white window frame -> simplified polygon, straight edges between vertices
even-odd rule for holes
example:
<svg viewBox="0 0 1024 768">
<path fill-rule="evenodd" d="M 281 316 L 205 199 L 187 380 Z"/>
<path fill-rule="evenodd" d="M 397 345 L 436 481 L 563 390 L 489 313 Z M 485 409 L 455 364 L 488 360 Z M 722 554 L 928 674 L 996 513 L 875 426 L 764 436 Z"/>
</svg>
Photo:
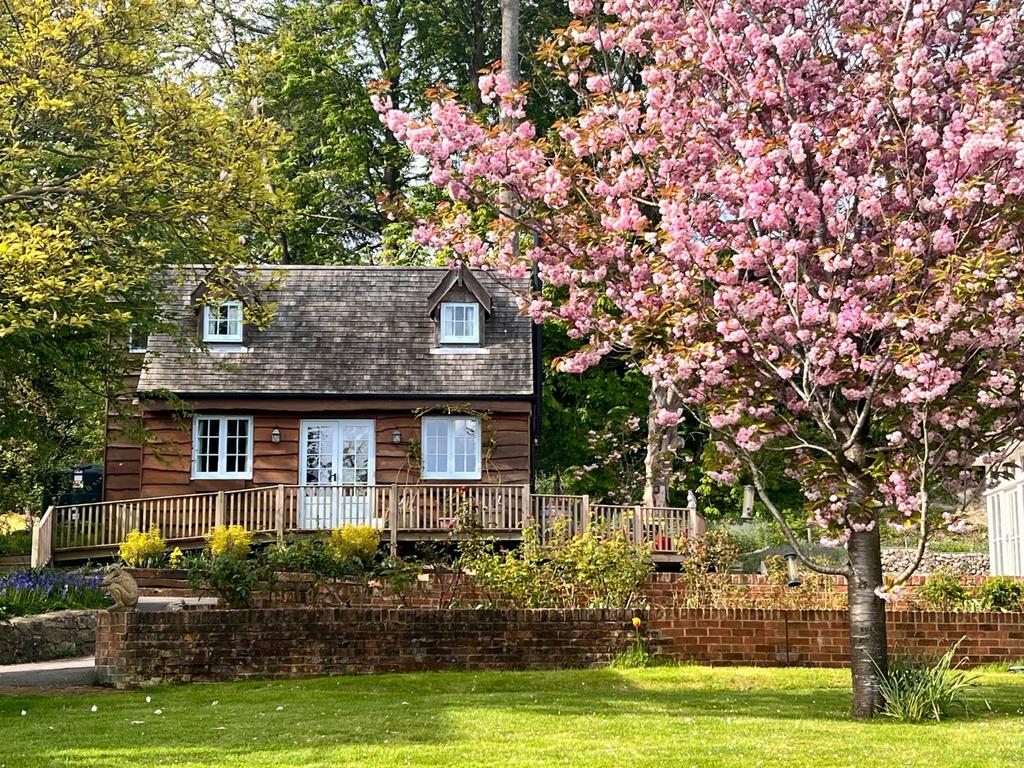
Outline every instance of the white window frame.
<svg viewBox="0 0 1024 768">
<path fill-rule="evenodd" d="M 421 451 L 422 455 L 421 478 L 426 479 L 445 479 L 478 480 L 482 478 L 482 436 L 481 421 L 478 417 L 456 414 L 449 416 L 425 416 L 421 418 Z M 473 421 L 476 426 L 475 434 L 476 438 L 475 446 L 476 450 L 476 470 L 472 472 L 458 472 L 454 471 L 455 459 L 455 423 L 459 420 Z M 428 472 L 427 467 L 427 453 L 426 442 L 427 424 L 432 422 L 443 422 L 447 424 L 446 470 L 439 472 Z"/>
<path fill-rule="evenodd" d="M 149 338 L 148 334 L 142 335 L 143 340 L 141 344 L 137 343 L 137 339 L 140 334 L 138 328 L 133 326 L 129 329 L 128 344 L 128 352 L 134 354 L 146 353 L 148 350 L 148 344 Z"/>
<path fill-rule="evenodd" d="M 439 343 L 444 344 L 480 344 L 479 304 L 472 302 L 442 302 L 440 306 L 440 314 Z M 472 322 L 471 332 L 464 335 L 446 335 L 446 315 L 453 313 L 457 309 L 469 309 Z"/>
<path fill-rule="evenodd" d="M 215 304 L 204 305 L 203 312 L 202 338 L 204 342 L 231 343 L 239 343 L 243 342 L 244 322 L 243 302 L 239 300 L 230 300 Z M 211 310 L 219 310 L 222 309 L 227 310 L 227 321 L 230 328 L 231 322 L 231 309 L 237 309 L 237 333 L 218 334 L 209 332 L 211 321 L 218 322 L 224 319 L 211 316 Z"/>
<path fill-rule="evenodd" d="M 191 479 L 252 479 L 253 473 L 253 451 L 254 437 L 252 416 L 196 414 L 193 419 L 192 436 L 192 450 Z M 228 472 L 223 469 L 227 466 L 227 425 L 230 420 L 247 421 L 246 470 L 241 472 Z M 199 423 L 204 420 L 218 422 L 218 472 L 199 472 L 199 444 L 200 438 Z"/>
</svg>

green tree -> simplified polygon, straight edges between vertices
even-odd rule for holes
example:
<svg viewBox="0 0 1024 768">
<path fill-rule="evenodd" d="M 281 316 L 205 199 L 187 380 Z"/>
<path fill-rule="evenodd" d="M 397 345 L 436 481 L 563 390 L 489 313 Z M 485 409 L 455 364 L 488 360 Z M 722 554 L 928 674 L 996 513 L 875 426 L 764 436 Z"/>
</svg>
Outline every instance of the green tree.
<svg viewBox="0 0 1024 768">
<path fill-rule="evenodd" d="M 0 7 L 0 275 L 0 462 L 13 451 L 37 475 L 68 459 L 95 456 L 97 427 L 108 385 L 119 383 L 128 363 L 124 342 L 133 326 L 143 335 L 161 322 L 153 310 L 167 281 L 196 260 L 230 275 L 230 265 L 274 256 L 263 232 L 277 230 L 282 203 L 268 181 L 283 135 L 257 108 L 240 92 L 229 98 L 215 92 L 209 77 L 181 68 L 179 42 L 187 37 L 195 6 L 186 0 L 134 0 L 130 3 L 97 4 L 88 0 L 6 0 Z"/>
<path fill-rule="evenodd" d="M 453 90 L 480 109 L 479 72 L 500 57 L 500 4 L 489 0 L 308 0 L 278 1 L 257 13 L 248 7 L 233 14 L 214 5 L 218 29 L 229 29 L 235 56 L 213 55 L 219 65 L 236 66 L 251 55 L 267 113 L 284 125 L 293 137 L 282 158 L 278 181 L 294 198 L 297 215 L 280 237 L 287 260 L 297 263 L 341 263 L 406 262 L 424 258 L 424 254 L 409 246 L 410 223 L 437 204 L 437 190 L 425 182 L 423 167 L 412 163 L 408 152 L 381 122 L 371 103 L 371 86 L 384 82 L 382 95 L 413 113 L 427 108 L 427 93 L 436 86 Z M 565 7 L 555 0 L 537 0 L 523 5 L 521 20 L 524 41 L 539 40 L 554 26 L 566 21 Z M 531 119 L 546 127 L 562 113 L 570 92 L 551 86 L 540 88 L 545 97 L 531 107 Z M 547 83 L 546 69 L 537 66 L 530 44 L 523 45 L 523 76 Z"/>
</svg>

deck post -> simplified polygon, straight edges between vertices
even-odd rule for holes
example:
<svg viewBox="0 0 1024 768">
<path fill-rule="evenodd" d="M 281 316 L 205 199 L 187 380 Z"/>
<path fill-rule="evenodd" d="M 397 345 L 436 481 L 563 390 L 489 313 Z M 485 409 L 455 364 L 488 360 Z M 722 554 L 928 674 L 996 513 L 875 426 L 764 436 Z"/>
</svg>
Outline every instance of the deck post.
<svg viewBox="0 0 1024 768">
<path fill-rule="evenodd" d="M 642 531 L 642 506 L 637 504 L 634 508 L 634 524 L 633 526 L 634 542 L 635 546 L 640 546 L 643 540 Z"/>
<path fill-rule="evenodd" d="M 591 516 L 590 498 L 589 494 L 584 494 L 581 499 L 581 518 L 579 532 L 581 535 L 586 533 L 590 524 Z"/>
<path fill-rule="evenodd" d="M 522 530 L 526 527 L 531 520 L 532 516 L 532 502 L 530 485 L 527 483 L 522 486 L 522 496 L 521 500 L 522 510 Z M 538 529 L 538 533 L 543 537 L 543 531 Z M 540 519 L 536 523 L 541 524 Z"/>
<path fill-rule="evenodd" d="M 389 500 L 388 522 L 390 542 L 390 553 L 392 557 L 396 557 L 398 552 L 399 504 L 399 487 L 397 482 L 391 485 Z"/>
<path fill-rule="evenodd" d="M 278 484 L 276 491 L 275 511 L 276 525 L 276 536 L 279 544 L 283 543 L 285 531 L 285 484 Z"/>
<path fill-rule="evenodd" d="M 224 525 L 225 521 L 225 512 L 226 500 L 224 491 L 218 491 L 216 496 L 215 505 L 215 526 L 220 527 Z"/>
</svg>

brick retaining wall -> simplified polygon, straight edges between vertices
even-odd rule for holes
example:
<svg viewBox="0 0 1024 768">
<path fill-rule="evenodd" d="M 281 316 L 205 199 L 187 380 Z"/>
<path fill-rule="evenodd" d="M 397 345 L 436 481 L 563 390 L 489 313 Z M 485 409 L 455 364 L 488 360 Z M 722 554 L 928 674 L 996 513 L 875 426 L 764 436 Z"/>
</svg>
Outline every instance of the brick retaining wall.
<svg viewBox="0 0 1024 768">
<path fill-rule="evenodd" d="M 633 635 L 631 610 L 452 610 L 305 608 L 233 610 L 191 610 L 171 612 L 102 611 L 97 631 L 96 663 L 99 682 L 120 687 L 150 684 L 232 680 L 251 678 L 288 678 L 347 673 L 373 673 L 460 669 L 547 669 L 604 665 L 629 644 Z"/>
<path fill-rule="evenodd" d="M 849 662 L 848 616 L 845 611 L 792 611 L 745 609 L 656 609 L 651 611 L 648 630 L 659 653 L 673 660 L 728 665 L 844 667 Z M 958 656 L 969 666 L 1024 660 L 1024 613 L 952 613 L 905 611 L 890 611 L 887 615 L 887 634 L 891 651 L 900 654 L 940 654 L 963 637 Z"/>
<path fill-rule="evenodd" d="M 844 667 L 849 659 L 846 611 L 793 611 L 746 609 L 656 609 L 649 611 L 585 609 L 561 610 L 444 610 L 316 607 L 236 610 L 193 610 L 151 613 L 108 611 L 99 613 L 96 654 L 99 681 L 121 687 L 159 683 L 303 677 L 331 674 L 463 669 L 546 669 L 603 665 L 633 642 L 632 616 L 643 616 L 643 630 L 655 651 L 665 659 L 723 665 Z M 968 665 L 1013 661 L 1024 658 L 1024 614 L 890 612 L 888 620 L 889 643 L 896 652 L 938 654 L 965 636 L 960 652 Z"/>
</svg>

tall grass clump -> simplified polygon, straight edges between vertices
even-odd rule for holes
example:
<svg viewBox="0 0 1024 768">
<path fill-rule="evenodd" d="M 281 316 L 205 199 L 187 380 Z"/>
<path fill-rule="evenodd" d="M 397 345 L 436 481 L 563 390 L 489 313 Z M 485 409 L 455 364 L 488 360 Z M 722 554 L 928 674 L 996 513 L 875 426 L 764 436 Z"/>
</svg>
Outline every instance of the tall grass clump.
<svg viewBox="0 0 1024 768">
<path fill-rule="evenodd" d="M 964 697 L 973 685 L 977 674 L 961 669 L 961 662 L 953 662 L 963 637 L 940 657 L 894 657 L 880 684 L 880 691 L 884 700 L 883 714 L 894 719 L 906 722 L 939 721 L 946 717 L 955 706 L 967 713 L 967 705 Z"/>
</svg>

